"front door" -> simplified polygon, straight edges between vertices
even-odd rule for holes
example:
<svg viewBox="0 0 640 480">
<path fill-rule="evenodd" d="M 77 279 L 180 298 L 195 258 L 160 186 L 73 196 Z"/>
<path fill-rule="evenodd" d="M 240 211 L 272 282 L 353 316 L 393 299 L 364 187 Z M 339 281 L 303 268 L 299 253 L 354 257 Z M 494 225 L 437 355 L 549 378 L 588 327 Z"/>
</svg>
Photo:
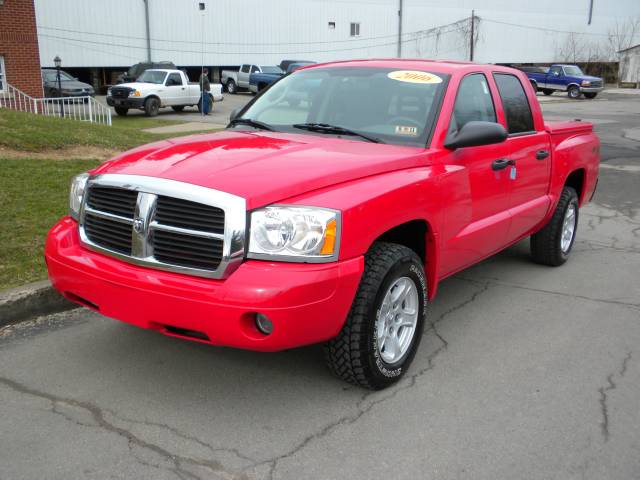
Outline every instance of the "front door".
<svg viewBox="0 0 640 480">
<path fill-rule="evenodd" d="M 550 68 L 547 77 L 547 83 L 546 87 L 557 90 L 565 90 L 566 88 L 564 74 L 562 67 L 558 66 L 554 66 Z"/>
<path fill-rule="evenodd" d="M 445 161 L 448 171 L 442 177 L 441 189 L 443 213 L 442 250 L 440 274 L 447 275 L 470 265 L 502 248 L 506 244 L 510 221 L 508 207 L 509 185 L 509 168 L 495 170 L 493 165 L 496 160 L 508 160 L 509 148 L 507 142 L 477 147 L 460 148 L 450 153 Z M 449 133 L 454 133 L 470 121 L 482 121 L 497 122 L 496 112 L 493 99 L 498 95 L 483 73 L 472 73 L 463 78 L 460 84 L 450 122 Z"/>
<path fill-rule="evenodd" d="M 184 98 L 187 94 L 186 87 L 183 83 L 182 76 L 178 73 L 172 73 L 168 75 L 165 84 L 165 99 L 164 104 L 171 106 L 184 104 Z"/>
<path fill-rule="evenodd" d="M 540 131 L 536 131 L 529 102 L 521 81 L 514 75 L 495 72 L 494 77 L 502 103 L 509 137 L 506 142 L 509 148 L 509 157 L 515 164 L 510 175 L 510 184 L 509 207 L 512 218 L 508 236 L 510 242 L 528 233 L 542 221 L 550 206 L 550 198 L 548 194 L 551 170 L 551 152 L 549 136 L 539 125 Z"/>
</svg>

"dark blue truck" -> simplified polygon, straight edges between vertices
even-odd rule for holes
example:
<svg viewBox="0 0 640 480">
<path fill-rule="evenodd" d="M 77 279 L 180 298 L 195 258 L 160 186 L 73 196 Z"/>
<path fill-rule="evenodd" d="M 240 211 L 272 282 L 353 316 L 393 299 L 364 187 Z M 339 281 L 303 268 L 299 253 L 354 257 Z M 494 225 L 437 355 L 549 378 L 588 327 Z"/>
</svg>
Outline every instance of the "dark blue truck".
<svg viewBox="0 0 640 480">
<path fill-rule="evenodd" d="M 284 61 L 277 67 L 262 67 L 262 72 L 251 73 L 249 80 L 249 90 L 254 93 L 257 93 L 267 87 L 272 83 L 281 78 L 285 75 L 292 72 L 301 67 L 315 63 L 310 61 Z M 268 68 L 271 70 L 266 70 Z M 273 69 L 278 69 L 277 71 Z"/>
<path fill-rule="evenodd" d="M 548 68 L 542 67 L 520 67 L 525 72 L 536 91 L 541 91 L 546 95 L 550 95 L 557 91 L 566 91 L 569 97 L 573 99 L 577 99 L 582 95 L 589 99 L 593 99 L 604 87 L 604 83 L 602 78 L 585 75 L 577 65 L 555 64 Z"/>
</svg>

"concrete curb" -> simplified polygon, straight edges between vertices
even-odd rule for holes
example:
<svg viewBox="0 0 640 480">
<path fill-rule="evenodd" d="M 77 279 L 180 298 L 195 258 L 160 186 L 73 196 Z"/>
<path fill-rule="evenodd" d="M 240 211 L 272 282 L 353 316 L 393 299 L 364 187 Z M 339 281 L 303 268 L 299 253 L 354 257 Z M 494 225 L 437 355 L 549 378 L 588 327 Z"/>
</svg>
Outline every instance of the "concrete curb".
<svg viewBox="0 0 640 480">
<path fill-rule="evenodd" d="M 37 282 L 12 289 L 0 291 L 0 327 L 30 319 L 42 315 L 49 314 L 71 309 L 76 308 L 76 305 L 66 299 L 53 288 L 48 280 Z"/>
</svg>

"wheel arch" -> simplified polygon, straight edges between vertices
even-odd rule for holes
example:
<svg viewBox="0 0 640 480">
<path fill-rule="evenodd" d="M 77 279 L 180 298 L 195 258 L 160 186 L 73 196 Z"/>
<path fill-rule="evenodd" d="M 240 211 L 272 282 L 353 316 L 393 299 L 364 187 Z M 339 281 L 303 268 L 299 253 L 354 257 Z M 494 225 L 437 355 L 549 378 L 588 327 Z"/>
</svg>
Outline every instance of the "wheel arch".
<svg viewBox="0 0 640 480">
<path fill-rule="evenodd" d="M 566 178 L 564 184 L 565 187 L 572 187 L 576 192 L 578 196 L 579 201 L 579 205 L 582 205 L 584 201 L 585 185 L 585 168 L 577 168 L 569 173 Z"/>
<path fill-rule="evenodd" d="M 414 251 L 421 259 L 423 263 L 427 280 L 427 293 L 428 299 L 432 299 L 435 295 L 437 288 L 437 261 L 436 234 L 429 221 L 425 219 L 415 219 L 400 223 L 388 229 L 372 241 L 370 247 L 377 242 L 388 242 L 402 245 Z"/>
</svg>

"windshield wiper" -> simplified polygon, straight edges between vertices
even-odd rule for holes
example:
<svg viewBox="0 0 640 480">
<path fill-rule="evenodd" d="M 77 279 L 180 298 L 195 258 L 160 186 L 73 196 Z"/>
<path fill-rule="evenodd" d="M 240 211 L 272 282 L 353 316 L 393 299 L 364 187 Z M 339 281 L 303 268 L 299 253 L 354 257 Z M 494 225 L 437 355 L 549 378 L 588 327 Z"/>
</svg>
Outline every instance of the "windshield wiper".
<svg viewBox="0 0 640 480">
<path fill-rule="evenodd" d="M 258 121 L 247 118 L 235 118 L 229 122 L 228 127 L 232 127 L 239 124 L 243 125 L 247 125 L 256 128 L 269 131 L 274 131 L 274 128 L 268 124 Z"/>
<path fill-rule="evenodd" d="M 381 139 L 358 132 L 344 127 L 322 123 L 303 123 L 301 124 L 296 124 L 292 125 L 294 128 L 317 132 L 324 133 L 356 136 L 374 143 L 384 143 Z"/>
</svg>

